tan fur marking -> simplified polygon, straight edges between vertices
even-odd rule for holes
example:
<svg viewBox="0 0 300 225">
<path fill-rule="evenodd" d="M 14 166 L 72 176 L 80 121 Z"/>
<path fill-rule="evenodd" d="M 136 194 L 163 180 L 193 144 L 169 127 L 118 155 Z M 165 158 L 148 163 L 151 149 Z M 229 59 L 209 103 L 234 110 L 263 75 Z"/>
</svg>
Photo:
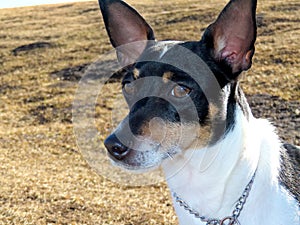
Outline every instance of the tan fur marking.
<svg viewBox="0 0 300 225">
<path fill-rule="evenodd" d="M 218 115 L 219 111 L 217 106 L 211 103 L 209 105 L 209 113 L 210 119 L 213 119 Z"/>
<path fill-rule="evenodd" d="M 149 122 L 145 123 L 142 129 L 142 136 L 146 136 L 156 142 L 160 144 L 163 149 L 169 149 L 173 146 L 177 146 L 184 150 L 195 149 L 199 149 L 204 147 L 211 141 L 212 135 L 212 121 L 219 116 L 220 112 L 217 106 L 211 103 L 209 105 L 209 118 L 206 124 L 202 126 L 197 123 L 172 123 L 164 121 L 159 118 L 154 118 Z"/>
<path fill-rule="evenodd" d="M 190 145 L 186 147 L 186 150 L 191 149 L 199 149 L 205 147 L 209 142 L 212 136 L 212 130 L 211 123 L 208 122 L 207 125 L 201 126 L 199 124 L 195 125 L 189 125 L 190 133 L 189 138 L 193 137 L 192 141 L 191 139 L 190 141 Z"/>
<path fill-rule="evenodd" d="M 169 149 L 175 146 L 179 147 L 183 150 L 196 149 L 200 149 L 204 147 L 211 141 L 212 135 L 212 122 L 220 113 L 218 108 L 215 104 L 209 103 L 209 119 L 205 125 L 201 126 L 197 123 L 172 123 L 164 121 L 159 118 L 154 118 L 149 122 L 145 123 L 142 129 L 142 136 L 148 137 L 152 140 L 160 144 L 163 149 Z M 164 76 L 168 76 L 165 73 Z"/>
<path fill-rule="evenodd" d="M 196 148 L 197 149 L 201 148 L 205 146 L 209 143 L 211 136 L 211 125 L 209 122 L 206 126 L 201 126 L 196 123 L 185 124 L 165 122 L 158 118 L 154 118 L 148 123 L 144 124 L 142 131 L 142 136 L 147 137 L 156 142 L 160 144 L 162 148 L 167 150 L 173 148 L 171 147 L 177 146 L 184 150 L 192 149 Z"/>
<path fill-rule="evenodd" d="M 133 71 L 133 73 L 134 79 L 138 79 L 139 77 L 139 70 L 135 68 Z"/>
<path fill-rule="evenodd" d="M 171 79 L 173 75 L 173 73 L 169 71 L 167 72 L 165 72 L 162 77 L 164 83 L 167 83 L 170 79 L 171 81 Z"/>
</svg>

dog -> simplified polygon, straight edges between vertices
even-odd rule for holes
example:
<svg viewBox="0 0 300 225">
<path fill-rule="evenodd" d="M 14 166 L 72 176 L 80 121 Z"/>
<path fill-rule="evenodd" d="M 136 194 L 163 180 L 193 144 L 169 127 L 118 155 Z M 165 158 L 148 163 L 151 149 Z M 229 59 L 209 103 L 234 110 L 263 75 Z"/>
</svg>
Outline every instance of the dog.
<svg viewBox="0 0 300 225">
<path fill-rule="evenodd" d="M 231 0 L 225 7 L 215 21 L 207 27 L 200 40 L 184 42 L 176 41 L 157 41 L 151 27 L 137 11 L 123 1 L 115 0 L 98 0 L 106 29 L 112 45 L 116 50 L 120 64 L 125 66 L 122 83 L 123 94 L 131 111 L 112 133 L 106 139 L 104 143 L 113 164 L 130 171 L 143 171 L 161 167 L 168 178 L 167 183 L 171 191 L 175 210 L 181 225 L 227 225 L 299 225 L 299 192 L 299 171 L 300 155 L 299 148 L 281 142 L 273 126 L 267 120 L 254 118 L 239 84 L 241 73 L 251 68 L 257 34 L 256 27 L 256 0 Z"/>
</svg>

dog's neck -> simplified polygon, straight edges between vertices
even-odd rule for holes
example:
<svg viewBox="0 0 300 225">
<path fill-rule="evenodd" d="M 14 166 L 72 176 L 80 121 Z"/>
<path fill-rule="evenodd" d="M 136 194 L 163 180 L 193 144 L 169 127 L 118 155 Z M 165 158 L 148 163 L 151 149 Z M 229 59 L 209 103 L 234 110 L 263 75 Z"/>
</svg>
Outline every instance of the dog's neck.
<svg viewBox="0 0 300 225">
<path fill-rule="evenodd" d="M 237 103 L 236 105 L 235 116 L 235 123 L 233 128 L 226 134 L 224 138 L 212 146 L 201 149 L 190 150 L 173 159 L 171 163 L 164 165 L 164 170 L 167 177 L 167 181 L 170 189 L 175 192 L 191 206 L 198 211 L 201 215 L 215 218 L 218 217 L 220 218 L 231 215 L 234 205 L 240 196 L 256 170 L 259 158 L 259 144 L 258 137 L 251 137 L 256 134 L 253 130 L 254 128 L 251 122 L 254 119 L 251 114 L 246 116 Z M 178 214 L 188 214 L 181 209 L 176 210 Z"/>
</svg>

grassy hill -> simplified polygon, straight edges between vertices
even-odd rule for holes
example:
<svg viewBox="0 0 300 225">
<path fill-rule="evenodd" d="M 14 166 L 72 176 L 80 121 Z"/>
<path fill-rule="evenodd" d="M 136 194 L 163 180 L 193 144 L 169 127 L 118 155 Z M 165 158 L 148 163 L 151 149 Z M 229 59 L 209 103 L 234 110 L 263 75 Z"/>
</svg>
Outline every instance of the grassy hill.
<svg viewBox="0 0 300 225">
<path fill-rule="evenodd" d="M 167 224 L 173 224 L 177 222 L 172 207 L 168 191 L 164 183 L 146 187 L 132 188 L 117 185 L 95 174 L 86 163 L 79 151 L 73 134 L 72 117 L 72 104 L 79 79 L 87 65 L 93 62 L 102 54 L 111 50 L 99 11 L 97 1 L 11 9 L 0 9 L 0 175 L 0 224 Z M 263 94 L 274 96 L 285 104 L 294 103 L 286 115 L 294 115 L 295 129 L 299 128 L 299 111 L 300 87 L 299 83 L 300 73 L 300 50 L 299 46 L 300 34 L 300 5 L 298 1 L 260 1 L 258 8 L 258 37 L 253 68 L 243 76 L 242 86 L 248 95 Z M 155 0 L 131 1 L 129 2 L 143 14 L 155 30 L 157 39 L 198 40 L 202 31 L 217 15 L 226 2 L 222 0 L 209 1 L 189 0 L 163 1 Z M 295 135 L 286 139 L 298 145 L 300 137 Z M 108 106 L 101 109 L 104 115 L 112 109 Z M 281 129 L 283 134 L 291 131 L 286 127 Z M 274 119 L 281 123 L 282 118 L 275 115 Z M 100 122 L 99 127 L 105 127 L 105 121 Z M 272 103 L 269 107 L 277 107 Z"/>
</svg>

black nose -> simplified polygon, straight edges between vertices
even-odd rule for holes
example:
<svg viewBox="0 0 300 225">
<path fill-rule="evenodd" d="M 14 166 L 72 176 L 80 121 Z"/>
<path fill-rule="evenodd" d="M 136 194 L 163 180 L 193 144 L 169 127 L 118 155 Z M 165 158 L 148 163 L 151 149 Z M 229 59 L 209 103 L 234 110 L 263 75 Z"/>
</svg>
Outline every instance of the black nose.
<svg viewBox="0 0 300 225">
<path fill-rule="evenodd" d="M 122 144 L 116 136 L 117 135 L 111 134 L 104 142 L 104 144 L 106 148 L 111 155 L 118 160 L 121 160 L 129 153 L 130 149 L 126 146 Z"/>
</svg>

